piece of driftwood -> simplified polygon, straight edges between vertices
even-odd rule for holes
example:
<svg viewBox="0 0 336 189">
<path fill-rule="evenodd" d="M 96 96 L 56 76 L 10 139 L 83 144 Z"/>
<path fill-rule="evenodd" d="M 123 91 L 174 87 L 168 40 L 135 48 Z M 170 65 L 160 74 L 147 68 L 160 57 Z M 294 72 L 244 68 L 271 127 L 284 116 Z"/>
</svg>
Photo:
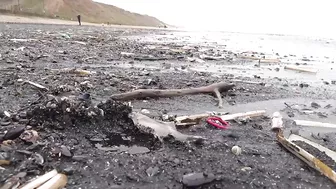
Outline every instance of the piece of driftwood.
<svg viewBox="0 0 336 189">
<path fill-rule="evenodd" d="M 336 125 L 334 124 L 319 122 L 312 121 L 300 120 L 294 120 L 296 124 L 296 125 L 310 127 L 319 127 L 332 128 L 336 129 Z"/>
<path fill-rule="evenodd" d="M 34 189 L 40 186 L 44 183 L 52 178 L 58 174 L 57 170 L 53 169 L 55 170 L 50 171 L 43 175 L 38 177 L 22 187 L 19 189 Z"/>
<path fill-rule="evenodd" d="M 215 114 L 213 113 L 203 113 L 205 114 L 200 114 L 185 116 L 180 116 L 175 118 L 175 125 L 179 126 L 183 126 L 194 125 L 199 124 L 201 120 L 207 117 L 212 116 Z M 214 115 L 218 116 L 220 115 L 224 115 L 229 114 L 226 112 L 219 112 Z"/>
<path fill-rule="evenodd" d="M 232 120 L 240 118 L 248 117 L 252 118 L 253 117 L 258 117 L 266 114 L 266 111 L 264 110 L 259 110 L 255 111 L 252 111 L 241 113 L 232 114 L 220 116 L 221 119 L 224 120 L 229 121 L 227 120 Z"/>
<path fill-rule="evenodd" d="M 317 70 L 310 69 L 298 67 L 296 66 L 285 66 L 284 69 L 296 71 L 310 73 L 317 73 Z"/>
<path fill-rule="evenodd" d="M 286 139 L 283 135 L 283 131 L 281 129 L 281 131 L 277 133 L 277 139 L 279 143 L 283 146 L 289 151 L 300 159 L 306 163 L 311 167 L 318 171 L 330 179 L 335 183 L 336 183 L 336 173 L 332 169 L 317 158 L 303 149 L 297 145 Z"/>
<path fill-rule="evenodd" d="M 309 140 L 305 138 L 298 135 L 292 134 L 288 137 L 288 140 L 292 142 L 293 141 L 301 141 L 306 143 L 316 148 L 322 152 L 325 152 L 326 156 L 327 155 L 331 158 L 336 162 L 336 152 L 329 149 L 319 144 Z"/>
<path fill-rule="evenodd" d="M 48 88 L 41 85 L 37 83 L 27 80 L 22 84 L 28 84 L 40 90 L 44 91 L 48 91 L 49 89 Z"/>
<path fill-rule="evenodd" d="M 178 96 L 189 95 L 204 94 L 208 94 L 210 93 L 215 94 L 218 99 L 218 106 L 221 107 L 223 106 L 223 103 L 220 92 L 225 92 L 233 88 L 235 84 L 228 84 L 224 82 L 219 82 L 221 83 L 217 83 L 202 87 L 185 89 L 169 89 L 165 90 L 155 89 L 141 89 L 130 92 L 112 95 L 111 98 L 115 100 L 119 100 L 124 101 L 135 99 L 154 98 L 160 98 L 158 97 L 165 98 Z"/>
<path fill-rule="evenodd" d="M 41 186 L 36 189 L 60 189 L 65 187 L 67 183 L 68 180 L 66 175 L 62 174 L 58 174 L 52 178 Z"/>
</svg>

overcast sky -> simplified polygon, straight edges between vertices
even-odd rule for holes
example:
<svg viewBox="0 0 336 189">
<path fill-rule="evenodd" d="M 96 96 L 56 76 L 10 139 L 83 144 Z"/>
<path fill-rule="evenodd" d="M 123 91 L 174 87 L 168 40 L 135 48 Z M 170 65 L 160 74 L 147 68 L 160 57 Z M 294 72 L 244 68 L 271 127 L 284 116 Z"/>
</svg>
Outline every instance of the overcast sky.
<svg viewBox="0 0 336 189">
<path fill-rule="evenodd" d="M 154 16 L 169 24 L 177 25 L 195 29 L 203 29 L 245 32 L 268 33 L 297 34 L 302 35 L 322 36 L 327 37 L 336 37 L 336 10 L 336 1 L 330 0 L 94 0 L 101 2 L 114 5 L 133 12 Z"/>
</svg>

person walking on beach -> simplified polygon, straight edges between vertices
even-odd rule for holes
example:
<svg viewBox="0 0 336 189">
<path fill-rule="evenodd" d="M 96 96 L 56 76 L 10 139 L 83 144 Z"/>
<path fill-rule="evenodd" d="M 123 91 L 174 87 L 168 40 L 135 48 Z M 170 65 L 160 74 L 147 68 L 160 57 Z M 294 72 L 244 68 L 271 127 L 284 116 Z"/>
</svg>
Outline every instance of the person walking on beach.
<svg viewBox="0 0 336 189">
<path fill-rule="evenodd" d="M 81 15 L 77 15 L 78 23 L 79 21 L 79 26 L 81 26 Z"/>
</svg>

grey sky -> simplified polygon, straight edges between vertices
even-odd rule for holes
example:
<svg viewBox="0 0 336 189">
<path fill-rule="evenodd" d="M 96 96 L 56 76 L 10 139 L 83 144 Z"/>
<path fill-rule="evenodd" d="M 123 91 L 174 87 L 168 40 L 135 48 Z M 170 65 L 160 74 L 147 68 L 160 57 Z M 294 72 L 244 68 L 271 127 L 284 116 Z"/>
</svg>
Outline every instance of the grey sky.
<svg viewBox="0 0 336 189">
<path fill-rule="evenodd" d="M 336 18 L 336 11 L 333 10 L 336 4 L 333 0 L 94 0 L 101 2 L 114 5 L 130 11 L 154 16 L 167 23 L 197 29 L 219 30 L 245 32 L 274 33 L 313 35 L 329 37 L 336 35 L 334 18 Z"/>
</svg>

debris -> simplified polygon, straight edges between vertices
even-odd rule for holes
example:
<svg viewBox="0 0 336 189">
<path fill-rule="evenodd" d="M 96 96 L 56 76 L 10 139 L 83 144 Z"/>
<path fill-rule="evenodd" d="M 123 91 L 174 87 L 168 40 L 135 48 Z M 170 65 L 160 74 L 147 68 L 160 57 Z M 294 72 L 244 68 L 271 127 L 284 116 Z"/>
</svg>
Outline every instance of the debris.
<svg viewBox="0 0 336 189">
<path fill-rule="evenodd" d="M 5 165 L 10 165 L 11 162 L 8 160 L 0 160 L 0 166 Z"/>
<path fill-rule="evenodd" d="M 146 114 L 149 115 L 150 113 L 150 111 L 146 109 L 142 109 L 141 112 L 142 114 Z"/>
<path fill-rule="evenodd" d="M 219 129 L 228 129 L 229 123 L 223 120 L 219 117 L 210 117 L 208 118 L 207 118 L 206 122 L 211 125 Z"/>
<path fill-rule="evenodd" d="M 315 157 L 297 145 L 286 139 L 283 135 L 283 131 L 281 130 L 277 132 L 277 139 L 279 143 L 283 146 L 289 151 L 306 163 L 311 167 L 323 174 L 334 182 L 336 183 L 336 173 L 332 169 Z"/>
<path fill-rule="evenodd" d="M 334 128 L 336 129 L 336 125 L 334 124 L 327 123 L 317 122 L 312 121 L 300 120 L 294 120 L 297 125 L 301 126 L 316 127 Z"/>
<path fill-rule="evenodd" d="M 249 118 L 257 117 L 265 115 L 266 111 L 264 110 L 256 110 L 258 111 L 253 111 L 241 113 L 232 114 L 220 116 L 223 120 L 227 121 L 229 120 L 233 120 L 238 118 L 251 117 Z"/>
<path fill-rule="evenodd" d="M 326 153 L 326 155 L 327 155 L 331 158 L 336 162 L 336 152 L 329 149 L 319 144 L 309 140 L 305 138 L 298 135 L 292 134 L 288 137 L 288 140 L 292 142 L 295 141 L 301 141 L 306 143 L 316 148 L 322 152 Z"/>
<path fill-rule="evenodd" d="M 167 90 L 151 89 L 141 89 L 130 92 L 112 95 L 111 98 L 115 100 L 121 100 L 125 101 L 133 99 L 141 99 L 150 97 L 152 98 L 156 97 L 160 97 L 164 98 L 177 96 L 188 95 L 192 95 L 210 93 L 214 93 L 218 99 L 218 106 L 222 108 L 223 104 L 220 92 L 225 92 L 233 88 L 234 86 L 233 84 L 229 84 L 222 82 L 221 83 L 217 83 L 203 87 L 186 89 L 171 89 Z"/>
<path fill-rule="evenodd" d="M 297 66 L 285 66 L 284 69 L 292 70 L 302 72 L 313 73 L 317 73 L 318 70 L 313 69 L 301 68 Z"/>
<path fill-rule="evenodd" d="M 240 170 L 246 172 L 252 170 L 252 168 L 250 167 L 244 167 Z"/>
<path fill-rule="evenodd" d="M 12 41 L 16 43 L 17 42 L 23 42 L 36 41 L 36 39 L 10 39 L 10 41 Z"/>
<path fill-rule="evenodd" d="M 37 139 L 38 141 L 39 136 L 37 131 L 33 130 L 26 130 L 21 134 L 20 138 L 26 142 L 35 143 L 36 143 Z"/>
<path fill-rule="evenodd" d="M 278 59 L 259 59 L 259 62 L 262 63 L 279 63 L 282 61 Z"/>
<path fill-rule="evenodd" d="M 188 125 L 195 125 L 199 124 L 201 120 L 210 116 L 219 116 L 228 114 L 228 112 L 209 112 L 211 113 L 200 114 L 185 116 L 176 117 L 175 119 L 175 123 L 177 126 Z"/>
<path fill-rule="evenodd" d="M 211 174 L 203 173 L 189 173 L 191 174 L 184 175 L 182 181 L 183 184 L 187 187 L 197 187 L 211 182 L 215 180 L 215 176 L 214 175 L 210 173 Z"/>
<path fill-rule="evenodd" d="M 44 91 L 48 91 L 49 89 L 39 84 L 26 80 L 23 84 L 26 84 L 27 83 L 39 89 Z"/>
<path fill-rule="evenodd" d="M 11 115 L 8 111 L 4 111 L 4 115 L 9 118 L 11 117 Z"/>
<path fill-rule="evenodd" d="M 68 180 L 66 175 L 62 174 L 58 174 L 52 178 L 41 186 L 36 189 L 57 189 L 64 188 L 66 185 Z"/>
<path fill-rule="evenodd" d="M 204 60 L 223 60 L 226 58 L 224 57 L 219 57 L 204 55 L 200 55 L 200 58 Z"/>
<path fill-rule="evenodd" d="M 43 175 L 38 177 L 22 187 L 19 189 L 34 189 L 40 186 L 44 183 L 58 174 L 57 169 L 56 171 L 55 169 L 51 171 L 46 173 Z"/>
<path fill-rule="evenodd" d="M 161 139 L 163 138 L 161 137 L 168 137 L 166 136 L 171 135 L 176 138 L 175 139 L 183 141 L 188 139 L 189 138 L 201 138 L 197 136 L 186 135 L 181 133 L 176 130 L 174 123 L 170 122 L 165 122 L 159 121 L 152 119 L 145 115 L 138 113 L 133 112 L 130 115 L 135 125 L 138 125 L 138 127 L 147 128 L 151 129 L 155 132 L 153 134 Z"/>
<path fill-rule="evenodd" d="M 86 44 L 85 42 L 77 41 L 72 41 L 75 43 L 83 45 L 87 45 Z"/>
<path fill-rule="evenodd" d="M 282 129 L 283 127 L 283 123 L 281 114 L 279 112 L 275 112 L 273 113 L 272 124 L 272 130 Z"/>
<path fill-rule="evenodd" d="M 242 152 L 241 148 L 238 146 L 233 146 L 231 150 L 233 154 L 237 155 L 237 156 L 241 154 Z"/>
</svg>

